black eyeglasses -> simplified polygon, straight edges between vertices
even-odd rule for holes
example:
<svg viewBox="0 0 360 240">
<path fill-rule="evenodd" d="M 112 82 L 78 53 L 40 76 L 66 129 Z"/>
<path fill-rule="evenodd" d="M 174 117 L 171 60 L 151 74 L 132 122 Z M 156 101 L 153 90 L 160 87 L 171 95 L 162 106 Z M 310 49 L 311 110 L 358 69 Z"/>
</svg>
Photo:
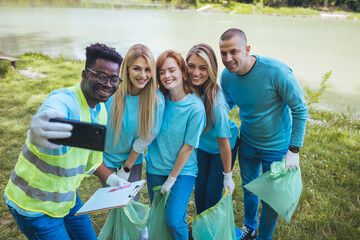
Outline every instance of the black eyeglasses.
<svg viewBox="0 0 360 240">
<path fill-rule="evenodd" d="M 121 82 L 124 81 L 118 76 L 108 76 L 107 74 L 103 73 L 99 73 L 94 71 L 89 68 L 86 68 L 86 70 L 87 70 L 93 74 L 94 74 L 97 79 L 97 82 L 101 84 L 105 84 L 108 80 L 109 78 L 111 85 L 117 85 Z"/>
</svg>

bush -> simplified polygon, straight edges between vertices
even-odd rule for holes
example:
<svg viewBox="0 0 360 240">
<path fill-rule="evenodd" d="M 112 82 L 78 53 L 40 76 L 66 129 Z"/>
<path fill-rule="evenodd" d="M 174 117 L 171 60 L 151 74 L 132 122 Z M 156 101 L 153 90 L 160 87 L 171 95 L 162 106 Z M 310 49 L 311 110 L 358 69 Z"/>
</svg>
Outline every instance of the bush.
<svg viewBox="0 0 360 240">
<path fill-rule="evenodd" d="M 311 90 L 308 88 L 305 89 L 306 93 L 306 96 L 305 96 L 308 107 L 309 106 L 315 103 L 319 103 L 320 99 L 320 98 L 328 87 L 329 87 L 329 82 L 328 82 L 332 73 L 332 71 L 328 71 L 330 72 L 325 73 L 321 80 L 320 89 L 319 89 L 316 91 Z"/>
</svg>

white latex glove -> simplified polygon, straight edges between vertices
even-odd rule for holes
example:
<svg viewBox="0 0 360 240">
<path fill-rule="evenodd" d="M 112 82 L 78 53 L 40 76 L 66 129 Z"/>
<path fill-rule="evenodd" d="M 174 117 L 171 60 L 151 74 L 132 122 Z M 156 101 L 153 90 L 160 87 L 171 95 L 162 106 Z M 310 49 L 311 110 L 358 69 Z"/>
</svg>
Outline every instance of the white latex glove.
<svg viewBox="0 0 360 240">
<path fill-rule="evenodd" d="M 62 146 L 49 142 L 48 139 L 59 138 L 67 138 L 71 136 L 71 130 L 73 129 L 72 125 L 63 123 L 53 122 L 49 122 L 49 119 L 56 118 L 64 118 L 65 116 L 63 113 L 51 110 L 47 110 L 39 114 L 34 115 L 30 124 L 30 127 L 27 133 L 27 137 L 31 144 L 41 147 L 52 149 L 58 149 Z"/>
<path fill-rule="evenodd" d="M 234 182 L 232 178 L 232 172 L 227 173 L 223 172 L 224 176 L 224 180 L 223 183 L 225 190 L 228 189 L 229 189 L 229 192 L 231 196 L 234 190 L 235 186 Z"/>
<path fill-rule="evenodd" d="M 129 184 L 129 182 L 121 178 L 114 174 L 113 174 L 109 175 L 109 176 L 106 181 L 106 184 L 110 186 L 124 186 Z"/>
<path fill-rule="evenodd" d="M 117 176 L 127 181 L 128 181 L 130 174 L 130 172 L 128 173 L 124 171 L 123 167 L 122 167 L 118 170 L 117 175 Z"/>
<path fill-rule="evenodd" d="M 286 167 L 286 171 L 291 171 L 296 169 L 299 168 L 299 153 L 294 153 L 289 150 L 285 156 Z"/>
<path fill-rule="evenodd" d="M 160 191 L 162 195 L 163 194 L 166 194 L 172 187 L 177 179 L 173 177 L 170 177 L 170 175 L 162 186 Z"/>
</svg>

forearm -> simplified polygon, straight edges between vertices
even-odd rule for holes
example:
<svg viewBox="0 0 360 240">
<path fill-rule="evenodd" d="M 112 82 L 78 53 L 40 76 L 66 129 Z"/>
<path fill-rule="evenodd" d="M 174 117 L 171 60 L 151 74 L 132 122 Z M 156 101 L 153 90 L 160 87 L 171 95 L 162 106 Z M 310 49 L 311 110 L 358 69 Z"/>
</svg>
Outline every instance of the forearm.
<svg viewBox="0 0 360 240">
<path fill-rule="evenodd" d="M 308 117 L 308 107 L 305 100 L 301 87 L 292 72 L 290 68 L 283 68 L 278 71 L 276 87 L 281 98 L 289 107 L 291 109 L 292 121 L 292 126 L 290 144 L 291 145 L 302 147 L 306 125 L 306 121 Z"/>
<path fill-rule="evenodd" d="M 306 128 L 306 123 L 308 116 L 308 107 L 301 109 L 301 111 L 292 111 L 292 129 L 291 136 L 290 145 L 301 147 L 302 147 L 304 137 Z"/>
<path fill-rule="evenodd" d="M 106 182 L 107 178 L 112 174 L 112 171 L 108 168 L 106 166 L 103 161 L 102 164 L 98 167 L 94 173 L 97 177 L 105 182 Z"/>
<path fill-rule="evenodd" d="M 231 172 L 232 162 L 231 163 L 232 155 L 231 150 L 230 143 L 228 138 L 221 138 L 217 137 L 217 140 L 220 152 L 220 156 L 223 164 L 225 174 Z"/>
<path fill-rule="evenodd" d="M 194 147 L 191 146 L 185 143 L 184 144 L 178 155 L 175 163 L 169 176 L 176 178 L 177 178 L 183 168 L 188 160 L 194 148 Z"/>
<path fill-rule="evenodd" d="M 125 163 L 124 162 L 124 166 L 127 166 L 128 168 L 132 168 L 138 158 L 140 154 L 141 153 L 137 153 L 134 149 L 133 147 Z"/>
</svg>

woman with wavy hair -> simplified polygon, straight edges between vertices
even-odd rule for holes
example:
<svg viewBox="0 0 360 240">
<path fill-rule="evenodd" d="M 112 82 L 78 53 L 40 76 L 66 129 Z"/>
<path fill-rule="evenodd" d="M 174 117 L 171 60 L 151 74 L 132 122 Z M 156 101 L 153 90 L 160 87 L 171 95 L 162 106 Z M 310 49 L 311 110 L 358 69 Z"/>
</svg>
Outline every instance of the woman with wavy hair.
<svg viewBox="0 0 360 240">
<path fill-rule="evenodd" d="M 232 177 L 232 169 L 236 156 L 238 129 L 235 123 L 229 119 L 228 114 L 229 109 L 224 96 L 219 86 L 216 81 L 218 68 L 215 54 L 212 48 L 206 44 L 199 44 L 192 47 L 188 53 L 186 59 L 189 76 L 192 84 L 201 96 L 205 106 L 207 123 L 204 132 L 201 136 L 199 147 L 197 150 L 198 167 L 199 171 L 195 183 L 195 199 L 196 209 L 198 214 L 215 205 L 222 198 L 222 188 L 228 189 L 231 195 L 235 186 Z"/>
<path fill-rule="evenodd" d="M 206 119 L 204 106 L 200 98 L 195 94 L 193 89 L 187 78 L 187 70 L 185 61 L 180 54 L 174 51 L 168 50 L 161 54 L 157 60 L 156 66 L 158 83 L 162 92 L 166 98 L 164 117 L 162 127 L 158 136 L 150 146 L 146 158 L 146 172 L 149 196 L 152 203 L 153 197 L 153 187 L 162 185 L 160 193 L 165 194 L 171 190 L 166 206 L 165 215 L 167 228 L 172 239 L 176 240 L 179 239 L 184 240 L 188 239 L 188 233 L 186 219 L 186 210 L 192 191 L 194 185 L 197 172 L 196 152 L 194 151 L 198 146 L 200 136 L 205 126 Z"/>
<path fill-rule="evenodd" d="M 143 152 L 156 136 L 160 129 L 162 122 L 165 104 L 163 95 L 157 88 L 155 69 L 155 60 L 152 53 L 147 46 L 140 44 L 136 44 L 129 49 L 122 64 L 120 75 L 123 80 L 114 96 L 109 99 L 105 104 L 108 111 L 108 127 L 106 139 L 106 146 L 103 155 L 103 161 L 108 168 L 113 171 L 117 171 L 118 176 L 130 182 L 139 181 L 141 177 L 143 158 Z"/>
</svg>

